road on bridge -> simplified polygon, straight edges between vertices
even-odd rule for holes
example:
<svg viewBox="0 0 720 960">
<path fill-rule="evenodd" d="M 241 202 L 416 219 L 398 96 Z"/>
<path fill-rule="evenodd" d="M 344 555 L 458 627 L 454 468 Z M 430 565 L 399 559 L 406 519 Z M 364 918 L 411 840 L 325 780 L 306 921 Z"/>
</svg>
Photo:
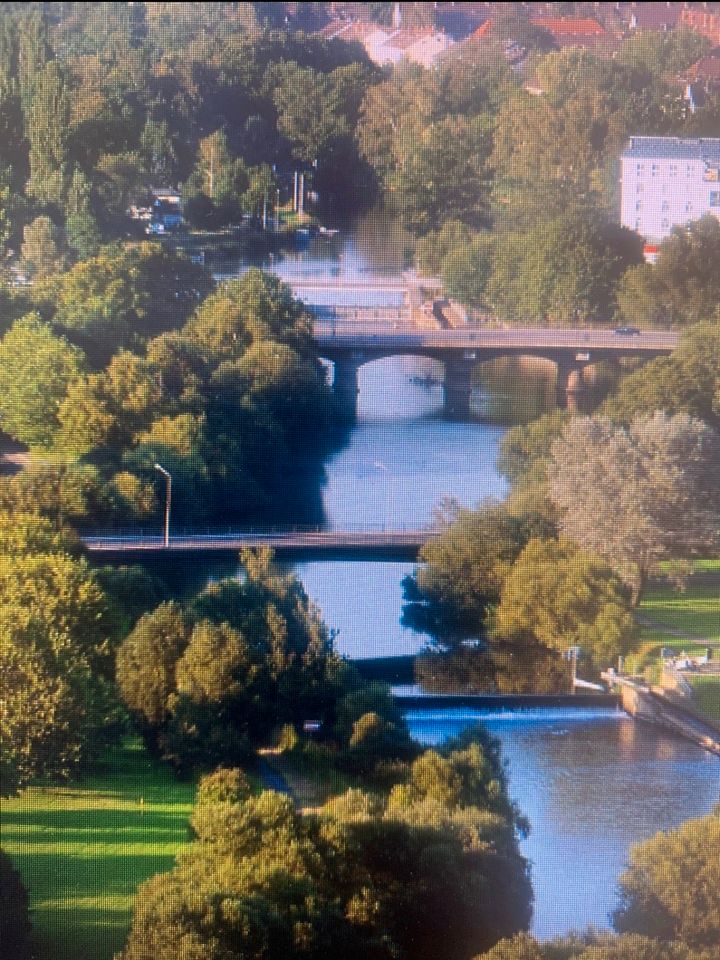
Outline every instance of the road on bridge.
<svg viewBox="0 0 720 960">
<path fill-rule="evenodd" d="M 437 330 L 428 330 L 380 323 L 364 322 L 319 321 L 314 324 L 314 338 L 321 349 L 343 349 L 400 351 L 413 349 L 434 351 L 455 350 L 471 351 L 478 350 L 519 352 L 523 350 L 533 351 L 574 350 L 579 352 L 598 351 L 623 354 L 670 353 L 677 347 L 679 335 L 673 332 L 648 330 L 629 335 L 607 330 L 556 328 L 530 328 L 490 329 L 471 327 Z"/>
</svg>

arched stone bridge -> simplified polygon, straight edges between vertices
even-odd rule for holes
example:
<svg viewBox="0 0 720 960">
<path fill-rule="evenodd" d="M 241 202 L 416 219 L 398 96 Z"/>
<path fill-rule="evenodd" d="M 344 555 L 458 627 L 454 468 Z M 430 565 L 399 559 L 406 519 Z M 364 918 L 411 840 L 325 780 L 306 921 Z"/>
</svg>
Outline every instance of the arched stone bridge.
<svg viewBox="0 0 720 960">
<path fill-rule="evenodd" d="M 380 324 L 315 322 L 314 337 L 320 356 L 334 363 L 333 390 L 351 418 L 355 414 L 358 390 L 358 370 L 363 365 L 378 359 L 401 355 L 424 356 L 443 362 L 445 367 L 444 390 L 446 413 L 452 417 L 465 418 L 469 413 L 472 370 L 476 364 L 501 357 L 524 356 L 547 359 L 557 365 L 558 403 L 573 409 L 583 388 L 582 373 L 585 368 L 602 360 L 616 361 L 623 357 L 651 358 L 672 353 L 678 342 L 678 333 L 655 331 L 625 334 L 609 330 L 554 328 L 533 328 L 489 329 L 467 327 L 445 330 L 429 330 Z"/>
</svg>

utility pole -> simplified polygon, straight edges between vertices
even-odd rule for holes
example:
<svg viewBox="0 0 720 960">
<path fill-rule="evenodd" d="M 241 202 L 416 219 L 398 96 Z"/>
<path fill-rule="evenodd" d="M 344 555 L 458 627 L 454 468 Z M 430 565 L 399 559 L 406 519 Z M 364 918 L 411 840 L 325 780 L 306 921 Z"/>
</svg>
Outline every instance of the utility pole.
<svg viewBox="0 0 720 960">
<path fill-rule="evenodd" d="M 165 503 L 164 526 L 164 548 L 169 547 L 170 510 L 171 506 L 171 493 L 172 481 L 171 474 L 163 467 L 159 463 L 155 463 L 154 468 L 166 478 L 166 494 Z"/>
<path fill-rule="evenodd" d="M 211 142 L 209 176 L 209 194 L 211 199 L 214 199 L 214 163 L 215 145 L 214 140 Z"/>
</svg>

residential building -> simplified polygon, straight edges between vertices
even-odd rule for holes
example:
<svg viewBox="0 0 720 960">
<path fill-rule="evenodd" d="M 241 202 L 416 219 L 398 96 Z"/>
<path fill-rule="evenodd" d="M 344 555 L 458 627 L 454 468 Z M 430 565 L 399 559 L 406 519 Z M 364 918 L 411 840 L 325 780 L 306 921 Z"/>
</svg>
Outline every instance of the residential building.
<svg viewBox="0 0 720 960">
<path fill-rule="evenodd" d="M 639 233 L 651 244 L 657 244 L 667 237 L 674 227 L 696 220 L 709 213 L 720 219 L 720 138 L 689 138 L 633 136 L 621 156 L 621 221 L 624 226 Z"/>
<path fill-rule="evenodd" d="M 711 40 L 715 44 L 720 44 L 720 13 L 711 11 L 707 9 L 685 8 L 680 12 L 679 25 L 690 28 Z"/>
</svg>

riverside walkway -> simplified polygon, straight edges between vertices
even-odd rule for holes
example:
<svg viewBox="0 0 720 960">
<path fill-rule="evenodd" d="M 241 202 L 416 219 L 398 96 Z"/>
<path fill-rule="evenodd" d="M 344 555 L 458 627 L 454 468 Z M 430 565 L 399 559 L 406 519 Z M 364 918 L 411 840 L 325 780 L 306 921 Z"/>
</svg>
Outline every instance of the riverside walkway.
<svg viewBox="0 0 720 960">
<path fill-rule="evenodd" d="M 389 530 L 368 529 L 328 531 L 314 529 L 233 531 L 209 533 L 197 533 L 189 532 L 170 535 L 167 545 L 162 536 L 141 533 L 123 534 L 88 535 L 80 539 L 90 554 L 110 558 L 115 557 L 157 559 L 182 556 L 209 555 L 234 555 L 245 549 L 271 548 L 277 554 L 310 555 L 319 559 L 333 559 L 339 556 L 358 557 L 371 556 L 376 559 L 414 559 L 419 549 L 433 534 L 433 529 Z"/>
</svg>

